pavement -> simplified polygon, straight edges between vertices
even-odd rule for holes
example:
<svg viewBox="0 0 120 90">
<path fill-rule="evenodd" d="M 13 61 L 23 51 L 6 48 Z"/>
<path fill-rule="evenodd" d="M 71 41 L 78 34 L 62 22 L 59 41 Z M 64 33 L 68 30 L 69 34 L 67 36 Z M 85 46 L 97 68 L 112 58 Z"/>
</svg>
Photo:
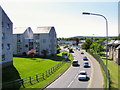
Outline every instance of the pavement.
<svg viewBox="0 0 120 90">
<path fill-rule="evenodd" d="M 47 87 L 48 88 L 103 88 L 103 79 L 104 81 L 102 74 L 99 64 L 93 57 L 84 51 L 85 55 L 84 53 L 82 56 L 81 51 L 74 50 L 76 51 L 73 53 L 74 59 L 78 60 L 78 61 L 80 65 L 81 66 L 76 66 L 76 67 L 71 65 L 67 71 L 56 80 Z M 79 81 L 78 79 L 78 75 L 81 70 L 85 70 L 87 72 L 89 79 L 88 81 Z M 85 62 L 81 59 L 85 56 L 87 56 L 89 60 L 88 60 L 89 62 L 91 67 L 87 68 L 84 68 L 83 66 L 83 62 Z"/>
<path fill-rule="evenodd" d="M 102 74 L 102 72 L 100 66 L 100 65 L 96 59 L 92 56 L 84 51 L 85 53 L 91 61 L 93 69 L 93 72 L 91 73 L 93 73 L 91 77 L 92 78 L 90 84 L 89 88 L 103 88 L 104 82 L 104 78 Z"/>
</svg>

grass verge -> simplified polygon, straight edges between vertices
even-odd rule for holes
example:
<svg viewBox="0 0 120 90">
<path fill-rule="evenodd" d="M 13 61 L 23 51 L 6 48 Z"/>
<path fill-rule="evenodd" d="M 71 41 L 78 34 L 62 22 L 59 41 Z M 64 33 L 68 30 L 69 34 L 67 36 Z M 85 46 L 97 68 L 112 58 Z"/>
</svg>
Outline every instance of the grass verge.
<svg viewBox="0 0 120 90">
<path fill-rule="evenodd" d="M 113 88 L 118 88 L 118 83 L 120 85 L 118 82 L 118 78 L 120 77 L 120 74 L 118 74 L 118 65 L 113 61 L 108 60 L 108 68 L 110 72 L 110 86 L 111 90 Z M 101 57 L 101 58 L 105 65 L 106 65 L 106 58 L 102 56 Z"/>
<path fill-rule="evenodd" d="M 54 66 L 55 65 L 59 63 L 64 59 L 66 58 L 62 57 L 62 53 L 66 53 L 67 52 L 63 51 L 59 54 L 57 54 L 57 56 L 52 57 L 54 56 L 43 58 L 26 58 L 14 57 L 13 60 L 13 66 L 8 67 L 3 69 L 3 82 L 7 82 L 22 78 L 28 77 L 34 75 L 41 73 L 42 73 L 47 70 Z M 44 87 L 58 76 L 62 73 L 69 67 L 71 63 L 70 63 L 73 58 L 72 54 L 71 53 L 68 59 L 64 65 L 49 77 L 45 80 L 37 84 L 33 85 L 27 88 L 42 88 Z M 40 83 L 40 87 L 39 85 Z"/>
<path fill-rule="evenodd" d="M 47 80 L 41 81 L 42 82 L 26 87 L 30 89 L 31 88 L 35 88 L 35 90 L 37 90 L 41 88 L 43 88 L 56 78 L 59 76 L 64 72 L 65 72 L 66 69 L 71 65 L 71 61 L 67 61 L 64 65 L 50 76 L 47 78 L 45 79 Z M 73 60 L 73 57 L 71 53 L 68 59 L 70 60 Z"/>
</svg>

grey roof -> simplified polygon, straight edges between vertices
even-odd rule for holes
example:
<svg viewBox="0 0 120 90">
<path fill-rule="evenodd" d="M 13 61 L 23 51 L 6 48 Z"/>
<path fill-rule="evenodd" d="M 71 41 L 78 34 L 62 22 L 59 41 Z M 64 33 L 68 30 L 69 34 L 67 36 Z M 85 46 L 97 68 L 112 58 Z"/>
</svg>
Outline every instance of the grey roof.
<svg viewBox="0 0 120 90">
<path fill-rule="evenodd" d="M 119 46 L 115 49 L 120 49 L 120 44 Z"/>
<path fill-rule="evenodd" d="M 36 33 L 49 33 L 52 27 L 48 26 L 50 27 L 37 27 L 37 29 L 32 32 Z"/>
<path fill-rule="evenodd" d="M 120 40 L 112 40 L 107 44 L 110 45 L 120 45 Z"/>
<path fill-rule="evenodd" d="M 37 27 L 37 29 L 32 29 L 32 30 L 34 34 L 45 33 L 49 33 L 52 27 L 53 28 L 52 26 L 51 26 L 48 26 L 44 27 Z M 28 27 L 15 27 L 13 33 L 14 34 L 23 34 Z"/>
<path fill-rule="evenodd" d="M 23 34 L 25 39 L 33 39 L 33 32 L 31 28 L 29 27 L 25 30 L 24 34 Z"/>
<path fill-rule="evenodd" d="M 13 34 L 23 34 L 27 28 L 28 27 L 15 27 L 13 31 Z"/>
<path fill-rule="evenodd" d="M 117 40 L 113 43 L 116 44 L 120 44 L 120 40 Z"/>
<path fill-rule="evenodd" d="M 114 40 L 110 40 L 112 41 L 108 42 L 108 45 L 110 45 L 114 43 L 116 41 Z"/>
</svg>

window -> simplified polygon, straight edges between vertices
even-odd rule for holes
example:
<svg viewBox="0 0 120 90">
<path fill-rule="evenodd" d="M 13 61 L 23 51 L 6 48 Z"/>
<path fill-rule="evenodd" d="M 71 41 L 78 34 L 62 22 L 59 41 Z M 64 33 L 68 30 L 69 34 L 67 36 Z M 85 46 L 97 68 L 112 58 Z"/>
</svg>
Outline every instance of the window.
<svg viewBox="0 0 120 90">
<path fill-rule="evenodd" d="M 26 47 L 28 47 L 27 43 L 25 46 Z"/>
<path fill-rule="evenodd" d="M 10 44 L 7 44 L 7 50 L 10 50 Z"/>
<path fill-rule="evenodd" d="M 10 28 L 10 24 L 8 22 L 7 24 L 7 28 Z"/>
<path fill-rule="evenodd" d="M 33 42 L 33 39 L 29 39 L 29 42 Z"/>
<path fill-rule="evenodd" d="M 2 42 L 2 49 L 4 49 L 4 44 Z"/>
<path fill-rule="evenodd" d="M 20 49 L 17 49 L 17 52 L 20 53 Z"/>
<path fill-rule="evenodd" d="M 43 39 L 43 43 L 46 43 L 46 39 Z"/>
<path fill-rule="evenodd" d="M 5 33 L 2 33 L 2 39 L 5 39 Z"/>
<path fill-rule="evenodd" d="M 18 43 L 22 42 L 20 41 L 22 40 L 18 40 Z"/>
<path fill-rule="evenodd" d="M 6 60 L 5 59 L 5 55 L 3 53 L 2 57 L 2 61 Z"/>
<path fill-rule="evenodd" d="M 4 27 L 4 22 L 2 22 L 2 27 Z"/>
</svg>

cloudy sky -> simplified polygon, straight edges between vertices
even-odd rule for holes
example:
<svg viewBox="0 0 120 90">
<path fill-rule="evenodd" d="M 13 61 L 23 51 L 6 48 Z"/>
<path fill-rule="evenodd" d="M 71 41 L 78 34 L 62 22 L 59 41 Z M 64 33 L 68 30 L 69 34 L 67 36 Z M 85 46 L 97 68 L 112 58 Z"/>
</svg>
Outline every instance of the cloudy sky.
<svg viewBox="0 0 120 90">
<path fill-rule="evenodd" d="M 100 14 L 104 15 L 107 19 L 108 20 L 108 24 L 109 36 L 117 36 L 118 34 L 118 4 L 117 0 L 115 2 L 115 0 L 103 1 L 96 2 L 93 0 L 90 2 L 88 2 L 88 0 L 83 1 L 71 0 L 67 0 L 66 2 L 58 0 L 54 1 L 52 0 L 51 2 L 46 0 L 42 1 L 43 0 L 1 0 L 0 3 L 2 4 L 0 4 L 9 17 L 13 23 L 14 27 L 27 27 L 29 26 L 33 28 L 31 29 L 36 29 L 36 27 L 45 26 L 54 26 L 55 28 L 57 33 L 57 37 L 63 37 L 82 36 L 105 36 L 106 34 L 106 27 L 104 18 L 102 17 L 90 15 L 82 15 L 82 12 L 87 12 Z M 18 31 L 13 31 L 14 33 Z"/>
</svg>

